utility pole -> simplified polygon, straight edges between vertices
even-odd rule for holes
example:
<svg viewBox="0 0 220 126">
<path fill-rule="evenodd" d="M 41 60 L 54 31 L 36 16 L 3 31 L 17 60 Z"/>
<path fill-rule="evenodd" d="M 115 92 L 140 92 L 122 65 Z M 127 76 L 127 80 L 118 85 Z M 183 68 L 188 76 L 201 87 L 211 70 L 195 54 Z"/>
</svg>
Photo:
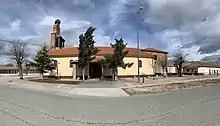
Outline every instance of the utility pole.
<svg viewBox="0 0 220 126">
<path fill-rule="evenodd" d="M 140 47 L 139 34 L 139 23 L 141 22 L 138 22 L 137 29 L 137 43 L 138 57 L 138 82 L 140 82 L 140 48 L 139 45 Z M 139 18 L 139 14 L 142 9 L 143 11 L 143 7 L 139 7 L 137 11 L 137 14 Z M 138 19 L 138 21 L 139 21 L 139 20 Z"/>
</svg>

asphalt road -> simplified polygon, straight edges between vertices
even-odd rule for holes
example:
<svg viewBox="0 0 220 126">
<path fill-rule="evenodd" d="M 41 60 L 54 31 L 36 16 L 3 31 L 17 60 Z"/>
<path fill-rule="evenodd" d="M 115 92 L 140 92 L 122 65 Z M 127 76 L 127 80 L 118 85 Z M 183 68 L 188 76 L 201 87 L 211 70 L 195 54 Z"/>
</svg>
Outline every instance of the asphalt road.
<svg viewBox="0 0 220 126">
<path fill-rule="evenodd" d="M 46 93 L 23 89 L 0 84 L 0 125 L 3 126 L 92 126 L 164 126 L 220 126 L 220 85 L 216 85 L 208 87 L 184 90 L 176 92 L 167 93 L 151 95 L 143 95 L 119 98 L 102 98 L 92 97 L 70 96 L 60 96 L 53 93 Z"/>
</svg>

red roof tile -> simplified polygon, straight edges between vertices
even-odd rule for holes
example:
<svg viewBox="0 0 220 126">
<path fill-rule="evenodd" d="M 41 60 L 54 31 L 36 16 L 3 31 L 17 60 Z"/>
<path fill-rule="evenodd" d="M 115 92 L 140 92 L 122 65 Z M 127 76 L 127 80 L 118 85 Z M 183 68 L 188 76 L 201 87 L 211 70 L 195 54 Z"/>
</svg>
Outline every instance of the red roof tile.
<svg viewBox="0 0 220 126">
<path fill-rule="evenodd" d="M 154 52 L 163 53 L 167 54 L 168 52 L 163 51 L 153 48 L 145 48 L 141 50 L 143 51 Z"/>
<path fill-rule="evenodd" d="M 184 66 L 184 68 L 194 68 L 203 67 L 207 67 L 220 68 L 220 66 L 219 66 L 212 62 L 201 62 L 197 61 L 199 62 L 195 62 L 188 65 Z"/>
<path fill-rule="evenodd" d="M 49 51 L 49 55 L 53 57 L 71 56 L 76 55 L 74 56 L 78 55 L 78 48 L 76 47 L 71 47 L 73 48 L 69 48 L 57 49 Z M 109 55 L 113 54 L 113 49 L 111 47 L 105 46 L 107 47 L 96 47 L 100 50 L 97 54 L 97 56 L 103 56 L 107 54 L 111 54 Z M 129 51 L 127 55 L 128 56 L 133 57 L 137 57 L 138 51 L 138 49 L 136 48 L 128 48 L 124 49 Z M 142 52 L 141 50 L 141 57 L 147 57 L 154 58 L 154 56 L 148 52 Z"/>
</svg>

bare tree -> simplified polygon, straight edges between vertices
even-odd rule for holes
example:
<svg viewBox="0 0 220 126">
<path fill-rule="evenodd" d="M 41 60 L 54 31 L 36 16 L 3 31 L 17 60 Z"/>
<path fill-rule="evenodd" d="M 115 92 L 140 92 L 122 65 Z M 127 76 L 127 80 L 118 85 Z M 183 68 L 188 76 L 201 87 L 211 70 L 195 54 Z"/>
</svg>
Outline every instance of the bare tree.
<svg viewBox="0 0 220 126">
<path fill-rule="evenodd" d="M 182 72 L 183 64 L 186 60 L 186 58 L 188 54 L 184 54 L 183 52 L 179 52 L 173 55 L 174 67 L 175 65 L 177 72 L 177 74 L 180 78 L 182 76 Z"/>
<path fill-rule="evenodd" d="M 19 70 L 20 79 L 23 79 L 23 72 L 22 65 L 24 62 L 29 56 L 28 50 L 27 47 L 27 43 L 23 43 L 20 41 L 16 41 L 18 42 L 14 42 L 9 44 L 9 48 L 7 52 L 6 53 L 7 55 L 11 57 L 11 59 L 15 61 Z"/>
<path fill-rule="evenodd" d="M 27 75 L 30 68 L 30 62 L 27 60 L 25 60 L 25 62 L 26 74 Z"/>
<path fill-rule="evenodd" d="M 155 59 L 150 59 L 152 60 L 148 61 L 148 63 L 153 69 L 153 74 L 156 75 L 156 69 L 157 63 Z"/>
<path fill-rule="evenodd" d="M 166 69 L 167 72 L 167 55 L 163 56 L 158 57 L 157 61 L 158 65 L 162 68 L 162 74 L 164 75 Z"/>
</svg>

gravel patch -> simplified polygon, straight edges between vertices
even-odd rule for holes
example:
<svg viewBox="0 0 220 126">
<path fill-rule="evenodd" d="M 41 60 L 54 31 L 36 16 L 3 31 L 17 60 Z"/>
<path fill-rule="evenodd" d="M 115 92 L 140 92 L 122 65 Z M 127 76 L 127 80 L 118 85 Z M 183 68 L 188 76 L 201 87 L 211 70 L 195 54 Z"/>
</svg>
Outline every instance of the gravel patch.
<svg viewBox="0 0 220 126">
<path fill-rule="evenodd" d="M 215 84 L 220 84 L 220 79 L 207 79 L 209 80 L 195 81 L 179 83 L 175 83 L 167 84 L 152 86 L 137 87 L 127 88 L 123 88 L 124 91 L 130 95 L 140 94 L 147 93 L 157 93 L 168 92 L 177 91 L 182 89 L 186 89 L 198 87 L 202 87 Z"/>
</svg>

